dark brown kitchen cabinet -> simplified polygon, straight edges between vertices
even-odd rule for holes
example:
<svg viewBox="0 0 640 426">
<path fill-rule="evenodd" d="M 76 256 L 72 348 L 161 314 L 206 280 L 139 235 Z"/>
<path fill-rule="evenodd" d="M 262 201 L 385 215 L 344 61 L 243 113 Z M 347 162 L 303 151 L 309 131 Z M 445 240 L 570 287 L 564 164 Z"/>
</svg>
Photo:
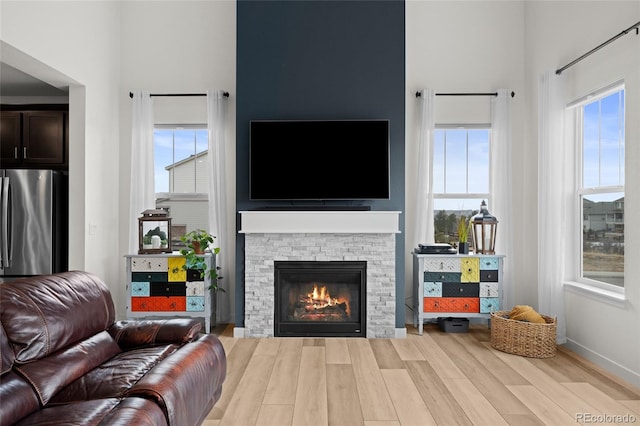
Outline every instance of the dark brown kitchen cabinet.
<svg viewBox="0 0 640 426">
<path fill-rule="evenodd" d="M 21 113 L 12 111 L 2 111 L 0 119 L 0 159 L 3 166 L 8 165 L 15 165 L 20 164 L 21 134 Z"/>
<path fill-rule="evenodd" d="M 65 113 L 62 111 L 34 111 L 23 113 L 23 146 L 22 159 L 25 164 L 63 164 L 65 159 L 65 145 L 64 141 Z"/>
<path fill-rule="evenodd" d="M 29 168 L 55 168 L 66 167 L 68 155 L 68 140 L 67 129 L 68 115 L 67 111 L 57 110 L 8 111 L 2 110 L 2 124 L 1 157 L 2 167 L 14 166 Z"/>
</svg>

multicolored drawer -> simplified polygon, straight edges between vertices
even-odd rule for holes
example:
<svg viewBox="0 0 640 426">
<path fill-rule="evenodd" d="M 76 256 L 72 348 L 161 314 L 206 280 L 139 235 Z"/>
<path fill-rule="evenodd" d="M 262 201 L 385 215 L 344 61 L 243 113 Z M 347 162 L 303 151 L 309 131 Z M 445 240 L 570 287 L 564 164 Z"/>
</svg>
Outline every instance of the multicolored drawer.
<svg viewBox="0 0 640 426">
<path fill-rule="evenodd" d="M 160 255 L 134 255 L 126 256 L 129 295 L 127 307 L 127 315 L 132 318 L 150 316 L 186 317 L 205 318 L 205 331 L 209 332 L 215 314 L 212 310 L 212 302 L 213 292 L 209 290 L 210 280 L 198 271 L 194 270 L 184 270 L 185 260 L 184 256 L 178 255 L 158 254 Z M 215 258 L 211 255 L 205 255 L 211 268 L 215 268 Z"/>
<path fill-rule="evenodd" d="M 426 255 L 414 253 L 414 323 L 422 335 L 422 325 L 426 319 L 435 319 L 446 316 L 490 319 L 490 313 L 500 309 L 500 303 L 502 292 L 502 267 L 504 255 Z"/>
<path fill-rule="evenodd" d="M 423 306 L 424 312 L 436 312 L 440 313 L 444 312 L 453 313 L 480 313 L 480 305 L 479 298 L 449 297 L 441 297 L 439 298 L 424 298 Z"/>
</svg>

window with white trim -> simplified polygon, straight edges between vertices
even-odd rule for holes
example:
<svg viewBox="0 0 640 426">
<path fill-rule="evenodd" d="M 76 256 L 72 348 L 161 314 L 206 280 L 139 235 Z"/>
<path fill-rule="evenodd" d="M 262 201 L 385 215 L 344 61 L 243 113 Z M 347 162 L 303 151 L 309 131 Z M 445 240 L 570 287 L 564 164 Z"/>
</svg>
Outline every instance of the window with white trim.
<svg viewBox="0 0 640 426">
<path fill-rule="evenodd" d="M 620 85 L 589 96 L 576 106 L 578 167 L 579 172 L 577 193 L 580 215 L 581 232 L 579 280 L 585 283 L 605 288 L 613 286 L 624 288 L 624 208 L 625 186 L 625 139 L 624 135 L 625 105 L 624 87 Z"/>
<path fill-rule="evenodd" d="M 174 250 L 180 247 L 179 237 L 188 231 L 208 228 L 208 162 L 207 158 L 208 140 L 208 131 L 206 125 L 179 126 L 164 125 L 154 127 L 154 159 L 156 208 L 167 209 L 172 220 L 172 246 Z"/>
<path fill-rule="evenodd" d="M 434 219 L 435 241 L 457 245 L 458 238 L 457 225 L 459 219 L 462 215 L 467 219 L 478 213 L 482 200 L 486 200 L 490 207 L 490 183 L 489 179 L 490 167 L 490 128 L 465 127 L 437 128 L 434 133 L 433 172 Z"/>
</svg>

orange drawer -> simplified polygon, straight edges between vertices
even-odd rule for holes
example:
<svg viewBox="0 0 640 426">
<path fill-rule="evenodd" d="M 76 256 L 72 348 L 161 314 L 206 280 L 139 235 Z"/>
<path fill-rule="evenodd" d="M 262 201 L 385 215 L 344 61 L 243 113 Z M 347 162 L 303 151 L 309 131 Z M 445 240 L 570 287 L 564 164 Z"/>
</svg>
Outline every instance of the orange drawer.
<svg viewBox="0 0 640 426">
<path fill-rule="evenodd" d="M 182 296 L 172 297 L 157 296 L 159 297 L 131 297 L 131 311 L 186 311 L 186 297 Z"/>
<path fill-rule="evenodd" d="M 459 298 L 455 297 L 433 298 L 425 297 L 423 300 L 423 312 L 460 312 L 479 313 L 479 298 Z"/>
<path fill-rule="evenodd" d="M 131 311 L 149 311 L 150 309 L 150 297 L 132 297 L 131 300 Z"/>
<path fill-rule="evenodd" d="M 440 312 L 441 310 L 441 306 L 442 298 L 435 298 L 425 297 L 423 300 L 423 312 Z"/>
</svg>

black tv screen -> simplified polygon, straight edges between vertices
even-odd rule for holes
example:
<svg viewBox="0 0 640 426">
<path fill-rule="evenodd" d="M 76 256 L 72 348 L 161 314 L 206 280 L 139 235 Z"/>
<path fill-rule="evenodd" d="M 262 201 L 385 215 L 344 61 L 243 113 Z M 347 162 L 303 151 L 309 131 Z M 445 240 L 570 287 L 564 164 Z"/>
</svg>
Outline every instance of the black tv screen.
<svg viewBox="0 0 640 426">
<path fill-rule="evenodd" d="M 363 200 L 390 199 L 389 120 L 255 120 L 250 122 L 250 165 L 249 194 L 251 200 Z"/>
</svg>

